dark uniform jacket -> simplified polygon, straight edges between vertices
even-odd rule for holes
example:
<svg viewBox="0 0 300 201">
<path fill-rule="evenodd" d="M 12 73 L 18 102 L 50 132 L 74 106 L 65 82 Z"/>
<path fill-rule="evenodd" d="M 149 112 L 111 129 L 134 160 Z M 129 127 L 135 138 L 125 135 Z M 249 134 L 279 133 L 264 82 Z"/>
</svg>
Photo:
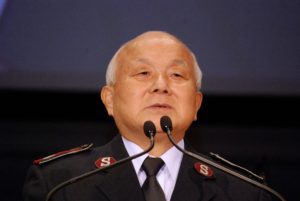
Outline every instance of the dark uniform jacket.
<svg viewBox="0 0 300 201">
<path fill-rule="evenodd" d="M 206 176 L 196 171 L 194 165 L 197 161 L 189 157 L 184 155 L 182 161 L 177 180 L 172 196 L 171 201 L 267 201 L 272 200 L 269 194 L 262 190 L 218 170 L 212 167 L 213 176 Z M 25 201 L 44 201 L 48 192 L 54 187 L 62 182 L 86 172 L 96 169 L 95 161 L 100 158 L 110 156 L 118 160 L 129 156 L 119 135 L 109 143 L 102 147 L 96 148 L 77 154 L 68 156 L 40 165 L 33 165 L 28 172 L 23 191 Z M 131 161 L 123 164 L 99 173 L 69 185 L 61 189 L 54 194 L 51 200 L 56 201 L 144 201 L 143 194 Z"/>
</svg>

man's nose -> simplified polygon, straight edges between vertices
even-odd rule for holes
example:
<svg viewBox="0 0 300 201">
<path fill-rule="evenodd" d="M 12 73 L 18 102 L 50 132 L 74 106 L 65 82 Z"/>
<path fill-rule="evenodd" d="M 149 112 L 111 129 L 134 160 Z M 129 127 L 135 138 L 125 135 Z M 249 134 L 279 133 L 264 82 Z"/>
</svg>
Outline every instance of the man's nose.
<svg viewBox="0 0 300 201">
<path fill-rule="evenodd" d="M 169 85 L 169 81 L 167 76 L 163 75 L 157 75 L 153 81 L 151 89 L 151 92 L 160 93 L 169 94 L 171 90 L 170 91 Z"/>
</svg>

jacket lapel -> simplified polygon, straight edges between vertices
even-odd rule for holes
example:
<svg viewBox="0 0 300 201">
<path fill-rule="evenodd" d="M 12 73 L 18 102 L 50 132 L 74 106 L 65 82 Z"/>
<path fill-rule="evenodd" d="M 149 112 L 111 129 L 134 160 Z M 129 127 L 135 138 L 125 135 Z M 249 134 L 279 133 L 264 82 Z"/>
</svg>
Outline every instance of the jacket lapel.
<svg viewBox="0 0 300 201">
<path fill-rule="evenodd" d="M 114 201 L 122 200 L 135 201 L 144 201 L 143 195 L 136 173 L 130 160 L 124 164 L 115 167 L 106 171 L 102 174 L 97 175 L 96 182 L 95 186 L 100 193 L 105 195 L 109 200 Z M 106 155 L 114 157 L 117 161 L 129 156 L 125 148 L 120 136 L 117 136 L 110 144 L 109 151 L 112 155 Z"/>
<path fill-rule="evenodd" d="M 230 197 L 223 188 L 227 186 L 224 182 L 226 182 L 224 178 L 221 176 L 220 171 L 212 167 L 210 167 L 213 172 L 213 176 L 206 176 L 198 172 L 194 167 L 196 162 L 201 162 L 194 159 L 184 154 L 178 176 L 176 184 L 170 201 L 187 201 L 185 200 L 194 201 L 231 201 Z M 195 151 L 189 143 L 185 141 L 185 149 L 192 152 L 196 153 Z M 224 183 L 222 185 L 219 183 Z"/>
<path fill-rule="evenodd" d="M 185 200 L 194 201 L 208 201 L 212 200 L 216 196 L 215 179 L 214 177 L 206 177 L 196 172 L 194 168 L 194 163 L 196 162 L 195 160 L 188 157 L 189 156 L 184 155 L 183 158 L 179 172 L 176 184 L 171 198 L 171 201 L 187 201 Z"/>
</svg>

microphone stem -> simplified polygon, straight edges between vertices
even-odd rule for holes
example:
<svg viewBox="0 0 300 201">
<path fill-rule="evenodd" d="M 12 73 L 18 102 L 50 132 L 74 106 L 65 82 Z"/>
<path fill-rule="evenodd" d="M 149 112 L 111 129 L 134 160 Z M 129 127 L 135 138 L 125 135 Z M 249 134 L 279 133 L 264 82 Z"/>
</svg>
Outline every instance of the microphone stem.
<svg viewBox="0 0 300 201">
<path fill-rule="evenodd" d="M 242 175 L 216 163 L 198 155 L 183 149 L 179 146 L 178 146 L 173 137 L 169 128 L 166 133 L 167 133 L 168 137 L 173 145 L 180 151 L 193 158 L 197 160 L 201 161 L 214 167 L 220 170 L 238 178 L 251 184 L 258 187 L 263 189 L 267 191 L 272 194 L 278 198 L 282 201 L 286 201 L 279 193 L 269 187 L 251 179 L 247 177 Z"/>
<path fill-rule="evenodd" d="M 126 158 L 120 160 L 111 165 L 105 166 L 98 169 L 93 170 L 80 175 L 72 178 L 66 181 L 61 183 L 56 186 L 47 194 L 46 201 L 49 201 L 55 192 L 56 192 L 63 187 L 76 182 L 79 180 L 83 179 L 102 171 L 105 170 L 112 168 L 116 166 L 124 163 L 130 160 L 132 160 L 141 156 L 151 151 L 154 146 L 154 135 L 152 132 L 150 135 L 150 145 L 147 149 L 142 152 L 137 154 L 130 157 L 130 156 Z"/>
</svg>

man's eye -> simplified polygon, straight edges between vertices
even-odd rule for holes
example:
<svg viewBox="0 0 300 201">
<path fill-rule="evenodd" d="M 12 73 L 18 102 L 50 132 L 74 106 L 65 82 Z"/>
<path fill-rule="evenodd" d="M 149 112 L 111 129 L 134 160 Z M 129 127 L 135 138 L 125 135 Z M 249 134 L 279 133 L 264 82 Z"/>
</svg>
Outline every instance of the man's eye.
<svg viewBox="0 0 300 201">
<path fill-rule="evenodd" d="M 143 71 L 136 74 L 138 76 L 149 76 L 150 74 L 150 72 L 148 71 Z"/>
<path fill-rule="evenodd" d="M 172 76 L 178 78 L 183 78 L 183 75 L 179 73 L 173 73 Z"/>
<path fill-rule="evenodd" d="M 135 77 L 136 77 L 140 79 L 144 79 L 150 77 L 151 73 L 148 71 L 142 71 L 137 73 L 136 72 Z"/>
</svg>

